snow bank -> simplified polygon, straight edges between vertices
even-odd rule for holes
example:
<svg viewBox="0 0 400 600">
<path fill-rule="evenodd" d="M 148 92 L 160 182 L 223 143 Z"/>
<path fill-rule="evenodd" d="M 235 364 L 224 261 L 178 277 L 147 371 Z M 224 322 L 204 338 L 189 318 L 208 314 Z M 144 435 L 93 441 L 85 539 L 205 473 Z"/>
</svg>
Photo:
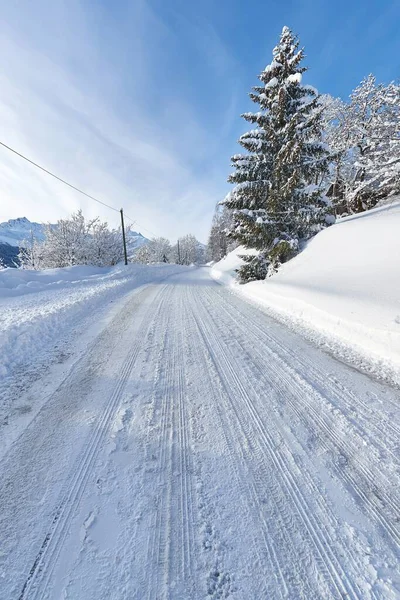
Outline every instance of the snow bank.
<svg viewBox="0 0 400 600">
<path fill-rule="evenodd" d="M 115 269 L 84 266 L 76 266 L 74 267 L 55 269 L 49 269 L 40 271 L 24 270 L 12 268 L 8 268 L 0 271 L 0 298 L 11 296 L 19 296 L 28 293 L 40 291 L 45 289 L 66 287 L 73 284 L 78 284 L 82 285 L 85 282 L 91 282 L 95 277 L 98 281 L 110 278 L 115 279 L 117 274 Z M 123 276 L 127 275 L 121 270 L 120 274 Z"/>
<path fill-rule="evenodd" d="M 284 265 L 276 276 L 266 281 L 239 285 L 234 281 L 235 271 L 242 262 L 238 257 L 244 250 L 239 248 L 212 267 L 211 274 L 215 279 L 267 307 L 286 320 L 309 331 L 321 334 L 325 342 L 337 343 L 354 351 L 382 369 L 400 369 L 400 278 L 399 274 L 400 238 L 400 201 L 367 212 L 340 220 L 337 224 L 323 231 L 310 241 L 302 253 Z"/>
<path fill-rule="evenodd" d="M 99 317 L 102 309 L 111 301 L 142 285 L 163 279 L 186 268 L 178 265 L 133 265 L 104 268 L 83 266 L 39 271 L 8 269 L 0 271 L 0 400 L 8 392 L 11 379 L 15 382 L 16 373 L 33 369 L 41 362 L 54 359 L 56 344 L 59 348 L 74 328 L 81 331 L 83 326 Z"/>
</svg>

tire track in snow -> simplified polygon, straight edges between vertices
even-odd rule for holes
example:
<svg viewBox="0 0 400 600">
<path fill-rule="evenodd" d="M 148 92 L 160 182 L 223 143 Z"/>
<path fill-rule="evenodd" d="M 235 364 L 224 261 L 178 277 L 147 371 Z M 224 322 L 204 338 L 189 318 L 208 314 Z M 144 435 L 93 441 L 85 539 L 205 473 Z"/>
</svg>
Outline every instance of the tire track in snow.
<svg viewBox="0 0 400 600">
<path fill-rule="evenodd" d="M 214 402 L 214 409 L 219 419 L 221 426 L 221 433 L 225 441 L 228 456 L 232 457 L 231 466 L 233 470 L 236 486 L 240 493 L 239 500 L 242 504 L 240 512 L 242 518 L 251 521 L 261 532 L 264 544 L 264 552 L 260 552 L 258 539 L 254 539 L 254 548 L 256 548 L 258 568 L 268 565 L 263 574 L 265 588 L 258 590 L 259 597 L 277 597 L 286 598 L 288 594 L 288 584 L 273 543 L 271 543 L 271 533 L 264 509 L 264 504 L 257 493 L 247 457 L 242 447 L 256 448 L 257 443 L 254 438 L 250 439 L 248 435 L 241 428 L 241 433 L 245 439 L 243 446 L 239 443 L 240 439 L 237 434 L 236 428 L 228 417 L 233 412 L 237 415 L 235 403 L 231 397 L 231 389 L 226 384 L 221 374 L 214 356 L 216 349 L 210 345 L 210 337 L 205 325 L 206 316 L 200 319 L 198 307 L 191 315 L 196 328 L 196 342 L 191 345 L 199 364 L 205 367 L 201 370 L 208 380 Z M 215 373 L 216 381 L 211 379 L 210 373 Z M 197 304 L 193 297 L 190 300 L 192 306 Z M 214 598 L 219 598 L 219 589 Z M 242 501 L 247 497 L 247 503 Z"/>
<path fill-rule="evenodd" d="M 182 328 L 174 326 L 174 345 L 176 361 L 178 367 L 176 371 L 177 406 L 174 412 L 175 424 L 175 431 L 177 431 L 177 444 L 176 449 L 179 459 L 180 493 L 179 504 L 180 522 L 176 529 L 175 541 L 171 535 L 170 544 L 170 555 L 175 557 L 175 579 L 181 577 L 181 581 L 185 583 L 184 590 L 187 597 L 193 597 L 195 583 L 194 579 L 195 523 L 194 509 L 195 505 L 193 489 L 193 471 L 191 457 L 191 443 L 189 437 L 188 416 L 185 409 L 185 401 L 187 396 L 185 370 L 185 358 L 183 354 L 183 341 Z M 181 317 L 185 321 L 185 312 L 181 293 L 180 302 L 175 305 L 176 324 Z M 180 546 L 182 550 L 180 558 L 176 550 Z M 181 532 L 179 537 L 179 528 Z"/>
<path fill-rule="evenodd" d="M 182 334 L 177 323 L 181 318 L 183 308 L 175 291 L 175 302 L 171 309 L 163 350 L 160 356 L 156 379 L 154 381 L 154 398 L 159 398 L 161 403 L 159 443 L 158 447 L 159 457 L 158 465 L 159 475 L 157 486 L 159 495 L 148 541 L 147 555 L 150 568 L 150 583 L 147 593 L 148 600 L 159 598 L 169 598 L 171 589 L 181 597 L 193 597 L 195 591 L 194 568 L 194 551 L 196 543 L 195 523 L 195 506 L 192 476 L 191 446 L 185 405 L 185 378 Z"/>
<path fill-rule="evenodd" d="M 391 487 L 382 470 L 382 466 L 377 457 L 375 463 L 367 462 L 367 455 L 365 451 L 365 443 L 355 427 L 349 424 L 344 414 L 329 410 L 324 411 L 320 408 L 328 403 L 332 407 L 328 397 L 324 395 L 309 382 L 315 378 L 322 390 L 326 387 L 321 374 L 288 349 L 283 346 L 266 332 L 260 335 L 258 326 L 250 319 L 245 320 L 239 310 L 230 303 L 230 308 L 234 308 L 235 318 L 231 315 L 222 302 L 218 302 L 231 322 L 243 332 L 244 338 L 254 351 L 253 358 L 261 375 L 265 369 L 265 357 L 257 350 L 262 342 L 264 352 L 274 361 L 275 369 L 269 369 L 268 376 L 285 397 L 292 411 L 308 430 L 310 426 L 310 416 L 313 423 L 322 432 L 317 441 L 330 453 L 335 447 L 338 457 L 345 457 L 345 465 L 334 461 L 332 465 L 339 478 L 345 481 L 374 520 L 379 523 L 388 540 L 396 546 L 400 543 L 400 533 L 399 522 L 396 518 L 400 499 L 391 497 L 387 494 L 383 496 L 385 488 Z M 325 420 L 325 413 L 337 423 L 340 418 L 346 435 L 339 435 L 338 428 Z M 378 428 L 375 439 L 379 448 L 386 436 L 383 429 Z M 340 396 L 347 404 L 349 400 L 337 384 L 332 393 Z M 277 345 L 288 358 L 287 362 L 274 352 L 273 345 Z M 304 368 L 301 373 L 291 366 L 297 363 L 303 364 Z M 314 399 L 319 406 L 318 410 L 314 403 L 307 399 Z M 350 468 L 346 468 L 349 460 L 351 463 Z M 253 333 L 255 327 L 259 334 Z M 242 346 L 243 353 L 248 351 Z M 333 448 L 327 441 L 331 440 Z M 303 373 L 309 373 L 306 377 Z"/>
<path fill-rule="evenodd" d="M 123 364 L 118 381 L 110 398 L 103 412 L 94 426 L 83 452 L 79 457 L 67 480 L 67 486 L 55 511 L 50 528 L 44 539 L 19 596 L 17 600 L 44 598 L 48 594 L 51 578 L 64 542 L 68 533 L 68 526 L 76 511 L 83 495 L 97 457 L 100 448 L 104 440 L 117 408 L 126 383 L 132 370 L 146 334 L 150 327 L 148 318 L 155 309 L 151 303 L 142 316 L 140 325 L 129 353 Z M 165 286 L 158 289 L 153 302 L 158 302 L 158 313 L 163 303 L 162 293 Z"/>
<path fill-rule="evenodd" d="M 154 590 L 158 589 L 159 574 L 161 555 L 161 545 L 162 541 L 160 537 L 164 533 L 165 503 L 165 495 L 163 491 L 164 482 L 163 480 L 166 470 L 168 462 L 167 451 L 168 416 L 169 408 L 168 396 L 166 392 L 168 380 L 161 387 L 156 389 L 155 394 L 160 396 L 161 404 L 159 441 L 158 449 L 159 453 L 158 467 L 159 475 L 157 486 L 157 490 L 161 495 L 157 497 L 157 502 L 155 508 L 155 515 L 149 532 L 148 547 L 149 582 L 148 591 L 146 595 L 148 600 L 154 599 Z M 165 338 L 160 358 L 161 364 L 156 372 L 160 382 L 167 378 L 165 364 L 166 360 L 169 336 L 170 335 L 167 331 Z M 164 568 L 165 559 L 161 563 Z M 165 553 L 165 542 L 164 542 L 163 547 Z M 162 360 L 165 363 L 163 368 Z"/>
<path fill-rule="evenodd" d="M 274 417 L 273 413 L 268 412 L 268 421 L 262 418 L 261 413 L 248 395 L 247 405 L 258 428 L 258 438 L 264 442 L 265 447 L 269 449 L 272 455 L 278 455 L 278 460 L 282 465 L 282 471 L 286 472 L 289 480 L 295 492 L 294 497 L 296 506 L 305 521 L 307 529 L 313 531 L 313 541 L 321 537 L 326 548 L 338 547 L 338 541 L 341 545 L 341 549 L 334 561 L 339 565 L 337 572 L 340 578 L 345 578 L 350 565 L 355 575 L 364 569 L 364 564 L 356 561 L 353 556 L 348 554 L 344 562 L 340 557 L 345 555 L 346 541 L 340 539 L 339 524 L 331 512 L 312 476 L 307 470 L 298 466 L 295 458 L 285 443 L 281 433 L 279 446 L 267 433 L 273 421 L 276 435 L 282 425 Z M 252 392 L 251 398 L 263 397 L 265 396 L 268 386 L 264 387 L 265 375 L 265 359 L 258 362 L 255 356 L 255 346 L 252 346 L 252 366 L 257 367 L 258 373 L 248 367 L 245 363 L 241 365 L 241 372 L 247 372 L 247 385 Z M 321 519 L 323 536 L 318 528 L 314 528 L 314 523 L 318 522 L 316 517 L 306 518 L 308 513 L 313 514 L 310 506 L 292 474 L 293 470 L 307 490 L 309 495 L 319 512 L 317 516 Z M 352 583 L 349 578 L 350 587 L 354 587 L 355 597 L 347 592 L 340 591 L 348 597 L 364 598 L 364 592 L 358 588 L 357 583 Z M 324 572 L 326 577 L 330 577 L 331 573 L 326 568 L 326 563 L 319 552 L 316 558 L 321 572 Z M 246 352 L 242 347 L 238 346 L 239 356 L 245 356 Z M 256 390 L 253 385 L 254 380 L 259 382 L 259 386 Z M 288 512 L 283 505 L 280 509 L 282 513 Z M 274 390 L 279 390 L 279 385 L 274 385 Z M 260 465 L 266 462 L 260 457 Z M 231 345 L 237 345 L 235 340 Z M 239 412 L 238 419 L 242 418 Z"/>
<path fill-rule="evenodd" d="M 302 366 L 301 371 L 295 370 L 310 383 L 315 385 L 317 383 L 320 389 L 334 394 L 335 398 L 340 398 L 346 407 L 354 403 L 357 407 L 357 417 L 361 414 L 367 422 L 369 427 L 375 431 L 374 442 L 381 449 L 392 454 L 393 460 L 398 461 L 398 447 L 400 435 L 400 427 L 388 416 L 380 412 L 379 418 L 371 412 L 371 408 L 358 394 L 357 396 L 341 382 L 337 380 L 315 368 L 308 356 L 296 353 L 289 347 L 284 345 L 274 336 L 269 332 L 269 328 L 263 328 L 257 323 L 256 319 L 247 317 L 244 323 L 244 315 L 233 301 L 233 297 L 231 295 L 224 297 L 224 301 L 219 300 L 220 307 L 229 315 L 226 304 L 230 304 L 228 309 L 233 310 L 243 324 L 241 331 L 247 331 L 248 327 L 258 340 L 269 348 L 273 346 L 277 348 L 285 358 L 285 363 L 290 364 L 294 369 L 296 365 Z M 358 421 L 354 420 L 351 425 L 362 434 L 366 432 L 361 427 Z M 394 409 L 398 411 L 398 405 L 393 404 Z M 387 448 L 387 442 L 390 442 L 391 448 Z M 385 439 L 385 445 L 380 442 Z M 210 302 L 212 297 L 208 296 Z"/>
<path fill-rule="evenodd" d="M 225 412 L 226 402 L 223 397 L 227 390 L 211 379 L 210 374 L 216 370 L 209 348 L 206 344 L 201 330 L 195 316 L 193 320 L 196 328 L 196 343 L 192 345 L 193 354 L 207 381 L 207 388 L 203 380 L 202 385 L 203 392 L 207 389 L 209 395 L 214 401 L 214 410 L 220 424 L 221 435 L 226 449 L 226 454 L 231 459 L 228 468 L 234 484 L 232 489 L 239 490 L 239 497 L 234 499 L 237 506 L 237 513 L 244 522 L 251 522 L 258 527 L 262 524 L 261 531 L 264 542 L 265 552 L 261 552 L 258 546 L 258 540 L 253 537 L 252 548 L 256 555 L 256 563 L 258 567 L 268 565 L 267 574 L 259 591 L 261 597 L 270 597 L 277 592 L 277 583 L 280 597 L 285 597 L 286 583 L 275 554 L 274 550 L 269 541 L 269 531 L 263 515 L 260 514 L 259 505 L 247 483 L 249 474 L 244 456 L 234 434 L 226 422 Z M 207 505 L 202 507 L 202 512 L 207 515 L 204 522 L 207 535 L 206 548 L 218 547 L 215 551 L 214 563 L 210 565 L 207 575 L 207 595 L 214 599 L 229 596 L 230 581 L 234 574 L 226 575 L 224 567 L 224 556 L 221 552 L 221 534 L 216 530 L 213 535 L 216 539 L 212 539 L 213 529 L 218 528 L 217 519 L 211 506 L 207 506 L 208 499 L 204 497 L 204 492 L 200 500 Z M 203 484 L 201 474 L 198 483 Z M 219 580 L 222 573 L 223 579 Z"/>
<path fill-rule="evenodd" d="M 231 391 L 229 395 L 230 403 L 241 426 L 243 434 L 247 439 L 247 443 L 256 447 L 256 442 L 254 438 L 254 430 L 258 432 L 257 438 L 263 442 L 260 460 L 260 464 L 265 463 L 272 465 L 275 469 L 281 493 L 277 494 L 277 488 L 269 490 L 275 494 L 275 503 L 277 508 L 274 518 L 280 521 L 280 516 L 288 510 L 287 503 L 290 502 L 303 531 L 307 533 L 308 541 L 314 549 L 313 552 L 320 572 L 324 573 L 325 580 L 336 597 L 363 598 L 363 595 L 356 584 L 347 577 L 345 565 L 342 565 L 332 549 L 332 540 L 327 534 L 323 526 L 319 525 L 314 515 L 309 514 L 309 506 L 288 465 L 268 434 L 247 390 L 252 388 L 252 380 L 246 380 L 246 386 L 243 382 L 244 378 L 237 375 L 243 369 L 238 363 L 235 354 L 223 346 L 217 333 L 220 323 L 217 318 L 210 318 L 211 311 L 207 311 L 201 303 L 197 302 L 198 313 L 202 319 L 198 322 L 199 330 L 203 329 L 205 333 L 203 337 L 204 341 L 209 348 L 210 355 L 214 354 L 213 360 L 219 373 L 219 377 L 224 381 L 226 390 L 236 390 L 236 394 Z M 263 483 L 262 478 L 266 477 L 271 480 L 266 470 L 261 477 L 253 476 L 253 483 L 255 487 L 255 495 L 259 505 L 263 493 L 258 486 Z M 303 551 L 298 553 L 298 560 L 302 561 L 304 568 L 309 560 Z M 249 421 L 253 426 L 253 439 L 248 437 Z M 290 552 L 290 542 L 285 544 L 286 549 Z M 246 408 L 247 416 L 242 412 L 241 408 Z M 290 516 L 286 515 L 287 521 L 290 525 Z M 242 403 L 238 407 L 238 398 Z"/>
</svg>

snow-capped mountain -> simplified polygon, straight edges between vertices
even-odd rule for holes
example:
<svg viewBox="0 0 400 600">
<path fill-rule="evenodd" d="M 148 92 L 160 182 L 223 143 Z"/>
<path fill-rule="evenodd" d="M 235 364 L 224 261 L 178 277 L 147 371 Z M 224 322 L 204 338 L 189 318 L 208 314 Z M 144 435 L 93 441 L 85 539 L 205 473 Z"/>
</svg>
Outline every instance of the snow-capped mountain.
<svg viewBox="0 0 400 600">
<path fill-rule="evenodd" d="M 139 232 L 132 231 L 128 231 L 127 238 L 127 240 L 128 250 L 133 251 L 149 242 L 149 239 L 145 237 Z"/>
<path fill-rule="evenodd" d="M 30 238 L 32 234 L 36 239 L 40 240 L 44 239 L 43 225 L 35 222 L 31 222 L 25 217 L 21 217 L 23 218 L 11 219 L 6 222 L 0 223 L 0 243 L 7 244 L 17 247 L 25 240 Z"/>
</svg>

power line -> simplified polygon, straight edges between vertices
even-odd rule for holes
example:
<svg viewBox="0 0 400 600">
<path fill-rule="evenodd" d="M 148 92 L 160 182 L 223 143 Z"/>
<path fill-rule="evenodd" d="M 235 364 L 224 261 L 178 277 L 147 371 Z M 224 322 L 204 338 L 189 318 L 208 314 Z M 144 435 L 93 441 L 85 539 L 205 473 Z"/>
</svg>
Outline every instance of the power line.
<svg viewBox="0 0 400 600">
<path fill-rule="evenodd" d="M 116 212 L 120 213 L 120 210 L 113 207 L 87 193 L 63 179 L 17 151 L 4 143 L 0 141 L 0 145 L 7 149 L 18 156 L 57 180 L 92 200 Z M 134 220 L 130 217 L 124 213 L 124 216 L 132 222 L 132 224 L 137 224 L 139 228 L 145 231 L 154 237 L 158 237 L 155 233 L 139 225 L 136 220 Z"/>
<path fill-rule="evenodd" d="M 68 186 L 78 192 L 85 196 L 106 207 L 116 212 L 120 212 L 119 210 L 92 196 L 66 181 L 28 158 L 22 154 L 18 152 L 4 143 L 0 141 L 0 145 L 4 147 L 10 151 L 28 162 L 49 175 Z"/>
<path fill-rule="evenodd" d="M 133 225 L 134 224 L 136 223 L 136 220 L 134 220 L 130 217 L 124 213 L 125 217 L 131 221 Z"/>
<path fill-rule="evenodd" d="M 148 233 L 154 237 L 158 237 L 155 233 L 141 226 L 136 222 L 138 226 L 141 230 L 143 230 Z"/>
<path fill-rule="evenodd" d="M 130 217 L 124 213 L 124 216 L 129 219 L 132 223 L 132 224 L 136 224 L 139 229 L 142 230 L 143 230 L 148 233 L 154 237 L 159 237 L 155 233 L 151 231 L 140 225 L 137 221 L 138 220 L 134 220 Z"/>
</svg>

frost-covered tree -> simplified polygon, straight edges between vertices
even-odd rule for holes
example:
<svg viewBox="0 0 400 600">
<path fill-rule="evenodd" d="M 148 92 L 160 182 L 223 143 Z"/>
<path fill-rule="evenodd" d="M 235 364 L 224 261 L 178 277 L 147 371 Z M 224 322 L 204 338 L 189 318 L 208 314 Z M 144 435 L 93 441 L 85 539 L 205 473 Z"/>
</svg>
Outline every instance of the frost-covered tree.
<svg viewBox="0 0 400 600">
<path fill-rule="evenodd" d="M 338 198 L 332 193 L 332 199 L 339 212 L 355 213 L 373 208 L 380 199 L 400 192 L 400 86 L 393 83 L 387 85 L 377 84 L 374 76 L 369 74 L 353 92 L 348 103 L 333 99 L 327 103 L 325 136 L 334 156 L 331 166 L 331 184 L 337 184 Z"/>
<path fill-rule="evenodd" d="M 213 218 L 207 246 L 207 260 L 214 261 L 219 261 L 238 245 L 228 237 L 228 233 L 232 229 L 233 221 L 233 213 L 225 206 L 217 205 Z"/>
<path fill-rule="evenodd" d="M 148 244 L 143 244 L 143 245 L 137 248 L 134 252 L 131 258 L 130 257 L 131 262 L 137 263 L 150 264 L 152 261 L 152 255 L 148 246 Z"/>
<path fill-rule="evenodd" d="M 353 208 L 357 212 L 373 207 L 380 198 L 400 192 L 400 86 L 393 83 L 386 86 L 382 84 L 377 84 L 374 75 L 369 75 L 351 95 L 350 109 L 353 125 L 353 146 L 356 152 L 356 163 L 357 171 L 352 192 L 350 198 Z"/>
<path fill-rule="evenodd" d="M 78 265 L 86 265 L 105 266 L 114 265 L 123 259 L 122 235 L 120 230 L 109 230 L 107 223 L 102 222 L 97 218 L 87 221 L 83 215 L 82 210 L 72 215 L 70 219 L 60 219 L 56 225 L 47 224 L 44 228 L 45 240 L 40 242 L 33 238 L 23 243 L 19 256 L 22 268 L 41 269 L 64 267 Z"/>
<path fill-rule="evenodd" d="M 139 247 L 134 253 L 132 259 L 133 262 L 140 262 L 146 264 L 166 262 L 171 262 L 172 252 L 171 244 L 169 240 L 162 237 L 152 239 L 147 243 Z"/>
<path fill-rule="evenodd" d="M 43 242 L 40 242 L 34 235 L 32 230 L 29 237 L 21 242 L 18 255 L 18 260 L 19 264 L 22 269 L 33 270 L 37 270 L 41 268 L 46 268 L 41 266 L 42 264 L 42 258 L 44 247 Z"/>
<path fill-rule="evenodd" d="M 112 266 L 120 262 L 123 258 L 122 232 L 118 229 L 109 229 L 108 224 L 97 218 L 91 222 L 90 234 L 88 240 L 88 264 L 93 264 L 97 266 Z M 129 230 L 129 226 L 126 229 L 126 235 Z"/>
<path fill-rule="evenodd" d="M 349 208 L 347 202 L 348 193 L 351 188 L 355 175 L 356 171 L 354 154 L 351 149 L 352 147 L 353 125 L 349 105 L 338 98 L 335 98 L 329 95 L 323 95 L 320 102 L 324 104 L 323 119 L 324 140 L 330 149 L 330 157 L 329 172 L 326 177 L 326 182 L 325 187 L 332 203 L 333 209 L 337 214 L 349 213 Z"/>
<path fill-rule="evenodd" d="M 151 256 L 151 262 L 158 263 L 171 261 L 171 244 L 169 240 L 163 237 L 157 237 L 159 238 L 154 238 L 149 242 L 147 246 L 150 252 Z"/>
<path fill-rule="evenodd" d="M 299 41 L 288 27 L 284 27 L 278 44 L 273 51 L 273 60 L 259 76 L 261 84 L 255 87 L 249 97 L 260 107 L 257 113 L 248 112 L 242 115 L 245 120 L 255 125 L 255 128 L 240 137 L 239 143 L 248 153 L 232 156 L 232 162 L 235 170 L 228 180 L 236 186 L 223 202 L 234 213 L 234 223 L 230 233 L 234 239 L 248 248 L 254 248 L 259 253 L 243 258 L 247 262 L 239 271 L 239 278 L 242 282 L 264 278 L 275 271 L 279 265 L 294 256 L 298 250 L 300 241 L 311 236 L 327 223 L 327 200 L 323 195 L 323 177 L 328 168 L 328 152 L 322 140 L 322 116 L 323 106 L 315 89 L 302 84 L 302 76 L 306 69 L 302 64 L 305 52 L 299 48 Z"/>
<path fill-rule="evenodd" d="M 204 246 L 198 241 L 194 235 L 188 234 L 178 239 L 178 243 L 174 246 L 172 254 L 174 262 L 184 265 L 199 264 L 204 263 L 205 255 Z"/>
</svg>

